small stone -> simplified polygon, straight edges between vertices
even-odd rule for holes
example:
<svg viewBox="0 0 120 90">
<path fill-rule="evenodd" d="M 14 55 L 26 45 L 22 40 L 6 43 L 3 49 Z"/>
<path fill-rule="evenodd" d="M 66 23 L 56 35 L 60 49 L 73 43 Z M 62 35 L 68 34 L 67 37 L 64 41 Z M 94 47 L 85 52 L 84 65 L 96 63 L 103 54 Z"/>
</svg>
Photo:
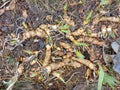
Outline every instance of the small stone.
<svg viewBox="0 0 120 90">
<path fill-rule="evenodd" d="M 38 44 L 39 44 L 40 49 L 44 49 L 45 48 L 45 44 L 43 40 L 39 40 Z"/>
<path fill-rule="evenodd" d="M 120 51 L 113 59 L 114 67 L 113 65 L 113 70 L 120 74 Z"/>
<path fill-rule="evenodd" d="M 8 27 L 4 26 L 0 29 L 4 32 L 7 32 L 8 31 Z"/>
<path fill-rule="evenodd" d="M 117 42 L 112 42 L 111 46 L 113 50 L 117 53 L 118 53 L 120 46 Z"/>
</svg>

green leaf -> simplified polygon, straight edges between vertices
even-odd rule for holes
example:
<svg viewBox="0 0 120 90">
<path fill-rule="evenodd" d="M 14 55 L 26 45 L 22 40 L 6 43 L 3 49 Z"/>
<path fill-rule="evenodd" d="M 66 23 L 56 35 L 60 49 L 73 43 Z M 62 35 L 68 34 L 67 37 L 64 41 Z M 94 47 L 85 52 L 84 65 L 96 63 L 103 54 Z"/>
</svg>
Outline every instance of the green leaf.
<svg viewBox="0 0 120 90">
<path fill-rule="evenodd" d="M 62 77 L 58 78 L 64 83 L 66 83 L 64 79 Z"/>
<path fill-rule="evenodd" d="M 104 77 L 104 72 L 102 66 L 99 64 L 98 63 L 99 69 L 99 73 L 98 71 L 99 76 L 98 81 L 98 90 L 102 90 L 102 85 Z"/>
<path fill-rule="evenodd" d="M 22 51 L 28 54 L 33 54 L 33 51 L 29 50 L 24 50 Z"/>
<path fill-rule="evenodd" d="M 82 46 L 87 47 L 89 45 L 86 43 L 81 43 L 76 41 L 74 44 L 78 46 Z"/>
<path fill-rule="evenodd" d="M 115 89 L 115 85 L 120 84 L 120 81 L 116 80 L 113 76 L 111 76 L 106 73 L 104 75 L 103 84 L 108 84 L 111 88 Z"/>
<path fill-rule="evenodd" d="M 87 36 L 91 36 L 91 30 L 87 30 L 86 32 Z"/>
<path fill-rule="evenodd" d="M 17 40 L 14 40 L 14 39 L 10 41 L 10 44 L 14 44 L 13 45 L 17 44 Z"/>
<path fill-rule="evenodd" d="M 63 25 L 64 26 L 60 29 L 62 30 L 67 29 L 69 29 L 69 25 L 67 24 Z"/>
<path fill-rule="evenodd" d="M 67 12 L 68 7 L 68 3 L 66 2 L 63 8 L 65 12 L 66 10 Z"/>
<path fill-rule="evenodd" d="M 99 72 L 98 75 L 99 73 L 98 84 L 98 90 L 102 90 L 102 84 L 107 84 L 113 89 L 115 89 L 115 85 L 120 84 L 120 81 L 116 80 L 113 76 L 111 76 L 103 71 L 103 69 L 101 65 L 99 64 L 98 63 L 99 68 Z"/>
<path fill-rule="evenodd" d="M 84 56 L 81 52 L 77 51 L 75 52 L 77 57 L 80 59 L 84 59 Z"/>
<path fill-rule="evenodd" d="M 113 31 L 111 31 L 110 33 L 109 31 L 109 36 L 113 38 L 115 38 L 115 35 Z"/>
<path fill-rule="evenodd" d="M 24 22 L 22 22 L 22 25 L 25 27 L 23 28 L 28 28 L 27 24 Z"/>
<path fill-rule="evenodd" d="M 15 61 L 13 57 L 9 56 L 8 55 L 7 60 L 10 64 L 15 65 L 16 62 Z"/>
<path fill-rule="evenodd" d="M 91 10 L 88 14 L 88 15 L 84 21 L 83 24 L 85 25 L 89 23 L 90 21 L 90 19 L 92 16 L 93 11 Z"/>
<path fill-rule="evenodd" d="M 68 33 L 69 26 L 70 25 L 66 24 L 61 27 L 61 31 L 64 33 Z"/>
<path fill-rule="evenodd" d="M 101 0 L 100 4 L 98 5 L 102 6 L 100 5 L 105 5 L 110 1 L 108 0 Z"/>
<path fill-rule="evenodd" d="M 60 30 L 64 33 L 68 33 L 68 31 L 63 29 L 64 30 Z"/>
<path fill-rule="evenodd" d="M 87 18 L 85 19 L 90 19 L 92 15 L 93 11 L 91 10 L 88 14 Z"/>
<path fill-rule="evenodd" d="M 30 75 L 31 78 L 35 77 L 40 74 L 37 72 L 32 72 Z"/>
</svg>

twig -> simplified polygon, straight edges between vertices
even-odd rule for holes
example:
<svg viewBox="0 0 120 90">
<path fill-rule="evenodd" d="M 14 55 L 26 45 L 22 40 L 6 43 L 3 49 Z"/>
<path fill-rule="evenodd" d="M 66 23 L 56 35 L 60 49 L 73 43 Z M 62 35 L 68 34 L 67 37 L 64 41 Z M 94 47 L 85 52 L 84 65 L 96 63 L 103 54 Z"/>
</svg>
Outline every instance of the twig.
<svg viewBox="0 0 120 90">
<path fill-rule="evenodd" d="M 2 8 L 10 2 L 10 0 L 8 0 L 0 6 L 0 8 Z"/>
<path fill-rule="evenodd" d="M 65 83 L 67 83 L 72 79 L 75 74 L 80 74 L 80 72 L 74 72 L 70 77 Z"/>
</svg>

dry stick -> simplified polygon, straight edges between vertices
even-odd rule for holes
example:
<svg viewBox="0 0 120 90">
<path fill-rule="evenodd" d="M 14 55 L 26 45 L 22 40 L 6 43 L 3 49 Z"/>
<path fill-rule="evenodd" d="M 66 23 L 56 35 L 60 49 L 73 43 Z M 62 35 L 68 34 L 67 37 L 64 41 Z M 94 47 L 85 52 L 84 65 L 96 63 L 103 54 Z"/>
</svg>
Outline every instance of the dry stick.
<svg viewBox="0 0 120 90">
<path fill-rule="evenodd" d="M 12 90 L 13 88 L 13 87 L 18 80 L 18 79 L 21 75 L 23 71 L 24 68 L 23 67 L 20 63 L 19 67 L 17 62 L 17 64 L 16 71 L 14 76 L 10 79 L 8 83 L 9 83 L 9 84 L 6 90 Z"/>
<path fill-rule="evenodd" d="M 74 75 L 79 74 L 81 74 L 81 72 L 74 72 L 70 77 L 65 83 L 67 83 L 72 79 Z"/>
<path fill-rule="evenodd" d="M 7 1 L 0 6 L 0 8 L 2 8 L 10 2 L 10 0 Z"/>
<path fill-rule="evenodd" d="M 43 64 L 43 66 L 47 66 L 49 63 L 51 55 L 51 46 L 50 45 L 46 45 L 46 54 Z"/>
</svg>

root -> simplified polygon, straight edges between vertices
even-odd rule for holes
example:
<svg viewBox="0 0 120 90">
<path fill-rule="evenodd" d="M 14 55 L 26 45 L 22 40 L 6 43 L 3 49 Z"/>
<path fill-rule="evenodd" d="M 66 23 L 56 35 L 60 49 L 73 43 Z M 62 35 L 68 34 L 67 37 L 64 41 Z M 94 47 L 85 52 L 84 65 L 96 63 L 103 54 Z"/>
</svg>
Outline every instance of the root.
<svg viewBox="0 0 120 90">
<path fill-rule="evenodd" d="M 51 55 L 51 46 L 50 45 L 46 45 L 46 54 L 43 64 L 43 66 L 47 66 L 49 63 Z"/>
<path fill-rule="evenodd" d="M 102 21 L 108 21 L 116 23 L 120 23 L 120 18 L 118 17 L 102 17 L 100 18 L 98 17 L 93 20 L 93 25 L 95 25 Z"/>
<path fill-rule="evenodd" d="M 23 40 L 36 36 L 41 37 L 42 38 L 48 36 L 46 34 L 42 29 L 38 28 L 34 31 L 30 31 L 23 33 Z"/>
<path fill-rule="evenodd" d="M 120 23 L 120 18 L 118 17 L 101 17 L 99 21 L 99 22 L 102 21 L 108 21 L 118 23 Z"/>
<path fill-rule="evenodd" d="M 80 42 L 84 41 L 90 43 L 101 46 L 106 43 L 103 41 L 99 41 L 98 39 L 94 38 L 85 37 L 84 39 L 82 38 L 80 38 L 76 41 Z"/>
<path fill-rule="evenodd" d="M 74 61 L 66 59 L 67 60 L 65 60 L 62 62 L 56 63 L 52 63 L 47 66 L 43 68 L 42 67 L 42 71 L 47 71 L 45 72 L 49 75 L 51 72 L 56 70 L 64 66 L 68 65 L 69 66 L 73 66 L 74 68 L 81 67 L 81 64 L 76 61 Z"/>
<path fill-rule="evenodd" d="M 65 63 L 64 62 L 60 62 L 58 63 L 54 63 L 50 64 L 47 66 L 41 69 L 41 72 L 47 71 L 46 72 L 48 75 L 53 71 L 58 69 L 63 66 L 65 66 Z"/>
<path fill-rule="evenodd" d="M 71 33 L 71 35 L 76 36 L 81 36 L 82 34 L 82 36 L 95 37 L 97 38 L 98 34 L 99 33 L 91 33 L 90 36 L 88 36 L 83 28 L 81 28 Z"/>
<path fill-rule="evenodd" d="M 72 52 L 73 50 L 71 45 L 67 43 L 63 42 L 60 42 L 60 46 L 64 47 L 66 50 L 67 51 L 68 51 Z"/>
<path fill-rule="evenodd" d="M 83 60 L 73 57 L 72 60 L 75 60 L 82 64 L 83 64 L 88 67 L 92 70 L 96 70 L 96 68 L 94 64 L 90 61 L 88 60 L 83 59 L 85 60 Z"/>
</svg>

